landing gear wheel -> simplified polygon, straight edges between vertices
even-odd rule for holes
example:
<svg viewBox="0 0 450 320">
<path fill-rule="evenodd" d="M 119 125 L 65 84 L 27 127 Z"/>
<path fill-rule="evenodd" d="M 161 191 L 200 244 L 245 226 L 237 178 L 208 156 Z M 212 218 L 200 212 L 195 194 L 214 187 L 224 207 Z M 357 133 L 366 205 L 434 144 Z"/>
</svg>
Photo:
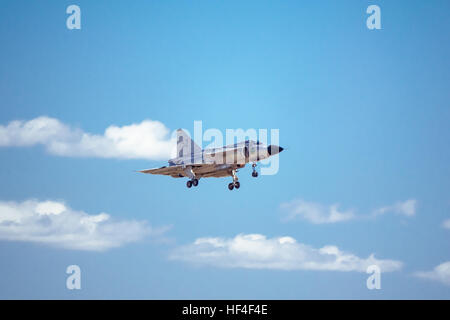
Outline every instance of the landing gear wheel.
<svg viewBox="0 0 450 320">
<path fill-rule="evenodd" d="M 192 182 L 191 180 L 188 180 L 186 184 L 187 188 L 191 188 L 193 183 Z"/>
<path fill-rule="evenodd" d="M 241 188 L 240 187 L 240 182 L 236 181 L 234 184 L 234 187 L 237 189 Z"/>
<path fill-rule="evenodd" d="M 229 183 L 228 185 L 228 189 L 231 190 L 235 189 L 234 188 L 234 184 L 233 183 Z"/>
<path fill-rule="evenodd" d="M 197 187 L 195 186 L 197 186 L 199 182 L 198 179 L 193 179 L 192 182 L 193 186 Z"/>
<path fill-rule="evenodd" d="M 253 163 L 252 166 L 252 177 L 256 177 L 254 178 L 258 177 L 258 173 L 255 168 L 256 168 L 257 164 L 255 163 Z"/>
</svg>

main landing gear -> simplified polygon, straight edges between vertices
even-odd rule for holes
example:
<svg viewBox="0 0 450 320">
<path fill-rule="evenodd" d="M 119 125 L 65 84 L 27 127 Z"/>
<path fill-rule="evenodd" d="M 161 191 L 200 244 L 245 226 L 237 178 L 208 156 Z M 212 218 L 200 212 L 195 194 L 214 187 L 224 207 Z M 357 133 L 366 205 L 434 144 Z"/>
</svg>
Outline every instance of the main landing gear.
<svg viewBox="0 0 450 320">
<path fill-rule="evenodd" d="M 256 163 L 253 163 L 252 166 L 252 177 L 256 177 L 254 178 L 258 177 L 258 172 L 256 170 Z"/>
<path fill-rule="evenodd" d="M 187 188 L 191 188 L 193 185 L 194 187 L 198 186 L 199 181 L 196 177 L 195 179 L 195 174 L 192 169 L 192 167 L 187 167 L 185 170 L 186 176 L 190 178 L 186 183 Z"/>
<path fill-rule="evenodd" d="M 189 180 L 187 181 L 186 185 L 189 189 L 190 188 L 193 186 L 195 187 L 198 186 L 199 181 L 197 181 L 199 180 L 195 178 L 191 180 Z"/>
<path fill-rule="evenodd" d="M 228 184 L 228 188 L 229 190 L 233 190 L 234 188 L 239 189 L 240 187 L 240 182 L 238 181 L 234 182 Z"/>
<path fill-rule="evenodd" d="M 230 191 L 234 189 L 234 188 L 239 189 L 240 187 L 240 181 L 239 183 L 238 178 L 236 174 L 236 170 L 232 170 L 232 172 L 233 182 L 228 184 L 228 188 Z"/>
</svg>

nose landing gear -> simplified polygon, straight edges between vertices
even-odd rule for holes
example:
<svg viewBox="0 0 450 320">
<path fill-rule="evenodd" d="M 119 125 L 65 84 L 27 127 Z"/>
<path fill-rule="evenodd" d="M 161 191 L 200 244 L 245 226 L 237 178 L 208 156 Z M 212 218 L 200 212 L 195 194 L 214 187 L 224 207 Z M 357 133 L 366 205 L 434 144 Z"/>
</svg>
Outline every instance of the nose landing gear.
<svg viewBox="0 0 450 320">
<path fill-rule="evenodd" d="M 256 163 L 253 163 L 252 166 L 252 177 L 256 177 L 254 178 L 258 177 L 258 172 L 256 170 Z"/>
</svg>

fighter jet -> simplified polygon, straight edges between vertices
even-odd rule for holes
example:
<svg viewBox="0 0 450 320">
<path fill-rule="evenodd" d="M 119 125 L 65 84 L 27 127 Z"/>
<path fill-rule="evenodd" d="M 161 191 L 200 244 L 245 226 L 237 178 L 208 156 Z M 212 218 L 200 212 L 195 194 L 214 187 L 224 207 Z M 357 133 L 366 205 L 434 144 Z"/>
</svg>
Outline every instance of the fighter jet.
<svg viewBox="0 0 450 320">
<path fill-rule="evenodd" d="M 256 170 L 257 162 L 275 155 L 283 151 L 282 147 L 275 145 L 266 145 L 258 141 L 249 140 L 231 145 L 224 146 L 219 148 L 201 149 L 189 136 L 184 130 L 178 128 L 177 133 L 177 157 L 172 159 L 168 160 L 168 166 L 157 168 L 137 171 L 142 173 L 151 174 L 165 175 L 177 178 L 187 177 L 186 186 L 189 188 L 198 186 L 200 178 L 217 177 L 232 177 L 232 182 L 228 184 L 228 190 L 240 189 L 240 183 L 238 180 L 237 173 L 239 169 L 244 168 L 246 164 L 252 162 L 252 177 L 258 177 L 258 173 Z"/>
</svg>

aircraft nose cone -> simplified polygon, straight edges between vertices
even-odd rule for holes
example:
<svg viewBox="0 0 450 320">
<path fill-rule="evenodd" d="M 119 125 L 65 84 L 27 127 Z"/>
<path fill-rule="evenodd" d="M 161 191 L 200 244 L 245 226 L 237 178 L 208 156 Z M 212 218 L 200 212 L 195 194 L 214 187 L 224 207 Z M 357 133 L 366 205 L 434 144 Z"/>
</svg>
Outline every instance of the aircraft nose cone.
<svg viewBox="0 0 450 320">
<path fill-rule="evenodd" d="M 273 145 L 269 145 L 267 149 L 269 155 L 271 156 L 276 154 L 279 153 L 285 149 L 279 146 Z"/>
</svg>

